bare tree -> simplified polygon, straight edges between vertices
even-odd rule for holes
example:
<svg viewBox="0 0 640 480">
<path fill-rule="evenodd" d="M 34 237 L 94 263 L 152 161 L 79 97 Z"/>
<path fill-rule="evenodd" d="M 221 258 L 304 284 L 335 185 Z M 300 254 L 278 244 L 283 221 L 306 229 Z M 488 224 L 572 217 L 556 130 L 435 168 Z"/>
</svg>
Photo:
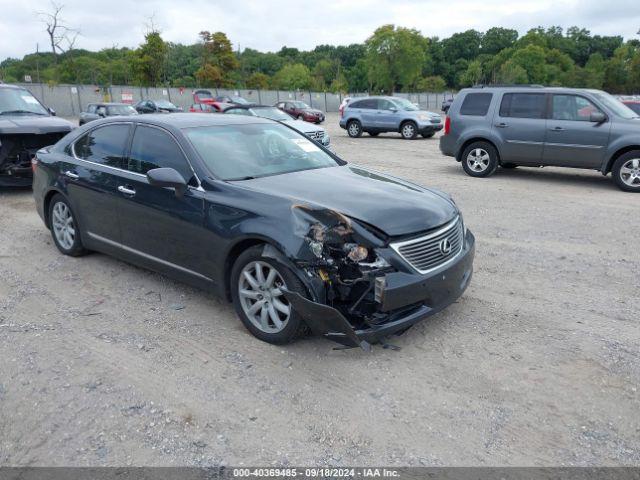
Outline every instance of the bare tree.
<svg viewBox="0 0 640 480">
<path fill-rule="evenodd" d="M 45 24 L 52 52 L 57 63 L 57 55 L 72 50 L 80 31 L 76 29 L 68 27 L 61 15 L 64 6 L 51 1 L 51 10 L 47 12 L 37 12 L 38 17 L 40 18 L 41 22 Z"/>
</svg>

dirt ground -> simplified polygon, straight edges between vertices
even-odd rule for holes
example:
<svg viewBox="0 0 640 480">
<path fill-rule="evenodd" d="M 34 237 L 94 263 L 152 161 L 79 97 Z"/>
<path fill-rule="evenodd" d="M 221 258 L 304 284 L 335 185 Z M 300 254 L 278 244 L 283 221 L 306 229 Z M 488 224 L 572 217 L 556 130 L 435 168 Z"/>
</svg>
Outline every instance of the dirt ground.
<svg viewBox="0 0 640 480">
<path fill-rule="evenodd" d="M 35 211 L 31 191 L 0 192 L 0 465 L 86 466 L 91 465 L 436 465 L 640 465 L 640 196 L 622 192 L 599 173 L 550 168 L 501 170 L 491 179 L 466 177 L 458 163 L 439 154 L 437 138 L 405 141 L 395 134 L 349 139 L 331 113 L 325 123 L 332 136 L 333 149 L 345 159 L 452 193 L 477 239 L 475 275 L 465 295 L 455 304 L 394 340 L 401 350 L 335 351 L 327 340 L 312 338 L 282 348 L 259 342 L 245 330 L 227 303 L 187 286 L 96 253 L 79 259 L 60 255 Z"/>
</svg>

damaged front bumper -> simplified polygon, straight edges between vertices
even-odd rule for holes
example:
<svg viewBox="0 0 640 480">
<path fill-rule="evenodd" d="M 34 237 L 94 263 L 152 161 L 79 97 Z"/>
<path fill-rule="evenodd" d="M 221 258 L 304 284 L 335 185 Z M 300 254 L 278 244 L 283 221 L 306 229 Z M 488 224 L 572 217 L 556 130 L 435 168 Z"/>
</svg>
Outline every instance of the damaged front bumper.
<svg viewBox="0 0 640 480">
<path fill-rule="evenodd" d="M 470 282 L 472 276 L 475 251 L 475 239 L 472 233 L 467 231 L 465 236 L 464 247 L 455 259 L 442 268 L 424 275 L 416 273 L 396 272 L 387 273 L 384 277 L 384 287 L 380 294 L 380 313 L 385 315 L 384 320 L 375 324 L 371 323 L 365 327 L 356 329 L 339 310 L 327 305 L 311 301 L 294 292 L 283 290 L 285 297 L 307 324 L 314 334 L 323 336 L 348 347 L 360 347 L 365 350 L 370 350 L 371 344 L 384 343 L 387 337 L 404 332 L 414 324 L 442 310 L 454 302 L 463 294 Z"/>
</svg>

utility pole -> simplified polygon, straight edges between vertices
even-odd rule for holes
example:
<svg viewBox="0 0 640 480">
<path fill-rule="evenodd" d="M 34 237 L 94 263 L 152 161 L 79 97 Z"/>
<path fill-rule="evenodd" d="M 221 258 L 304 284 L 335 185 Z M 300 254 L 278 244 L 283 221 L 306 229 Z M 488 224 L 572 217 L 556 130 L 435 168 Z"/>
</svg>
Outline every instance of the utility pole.
<svg viewBox="0 0 640 480">
<path fill-rule="evenodd" d="M 37 83 L 40 84 L 39 65 L 39 45 L 37 42 L 36 51 L 36 73 Z"/>
</svg>

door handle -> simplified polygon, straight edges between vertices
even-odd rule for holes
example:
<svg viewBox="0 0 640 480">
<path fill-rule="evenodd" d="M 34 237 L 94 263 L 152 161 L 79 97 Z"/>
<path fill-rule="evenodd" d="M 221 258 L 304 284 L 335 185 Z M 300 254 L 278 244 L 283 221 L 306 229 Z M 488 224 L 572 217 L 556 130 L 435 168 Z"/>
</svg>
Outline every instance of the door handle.
<svg viewBox="0 0 640 480">
<path fill-rule="evenodd" d="M 75 180 L 80 178 L 79 175 L 71 171 L 66 171 L 65 170 L 64 175 L 71 179 Z"/>
<path fill-rule="evenodd" d="M 500 123 L 494 125 L 499 128 L 507 128 L 508 126 L 509 125 L 503 122 Z"/>
<path fill-rule="evenodd" d="M 118 186 L 118 191 L 126 195 L 133 196 L 136 194 L 136 191 L 133 189 L 126 186 Z"/>
<path fill-rule="evenodd" d="M 555 127 L 550 129 L 550 131 L 557 132 L 563 131 L 566 130 L 562 127 L 558 126 Z"/>
</svg>

